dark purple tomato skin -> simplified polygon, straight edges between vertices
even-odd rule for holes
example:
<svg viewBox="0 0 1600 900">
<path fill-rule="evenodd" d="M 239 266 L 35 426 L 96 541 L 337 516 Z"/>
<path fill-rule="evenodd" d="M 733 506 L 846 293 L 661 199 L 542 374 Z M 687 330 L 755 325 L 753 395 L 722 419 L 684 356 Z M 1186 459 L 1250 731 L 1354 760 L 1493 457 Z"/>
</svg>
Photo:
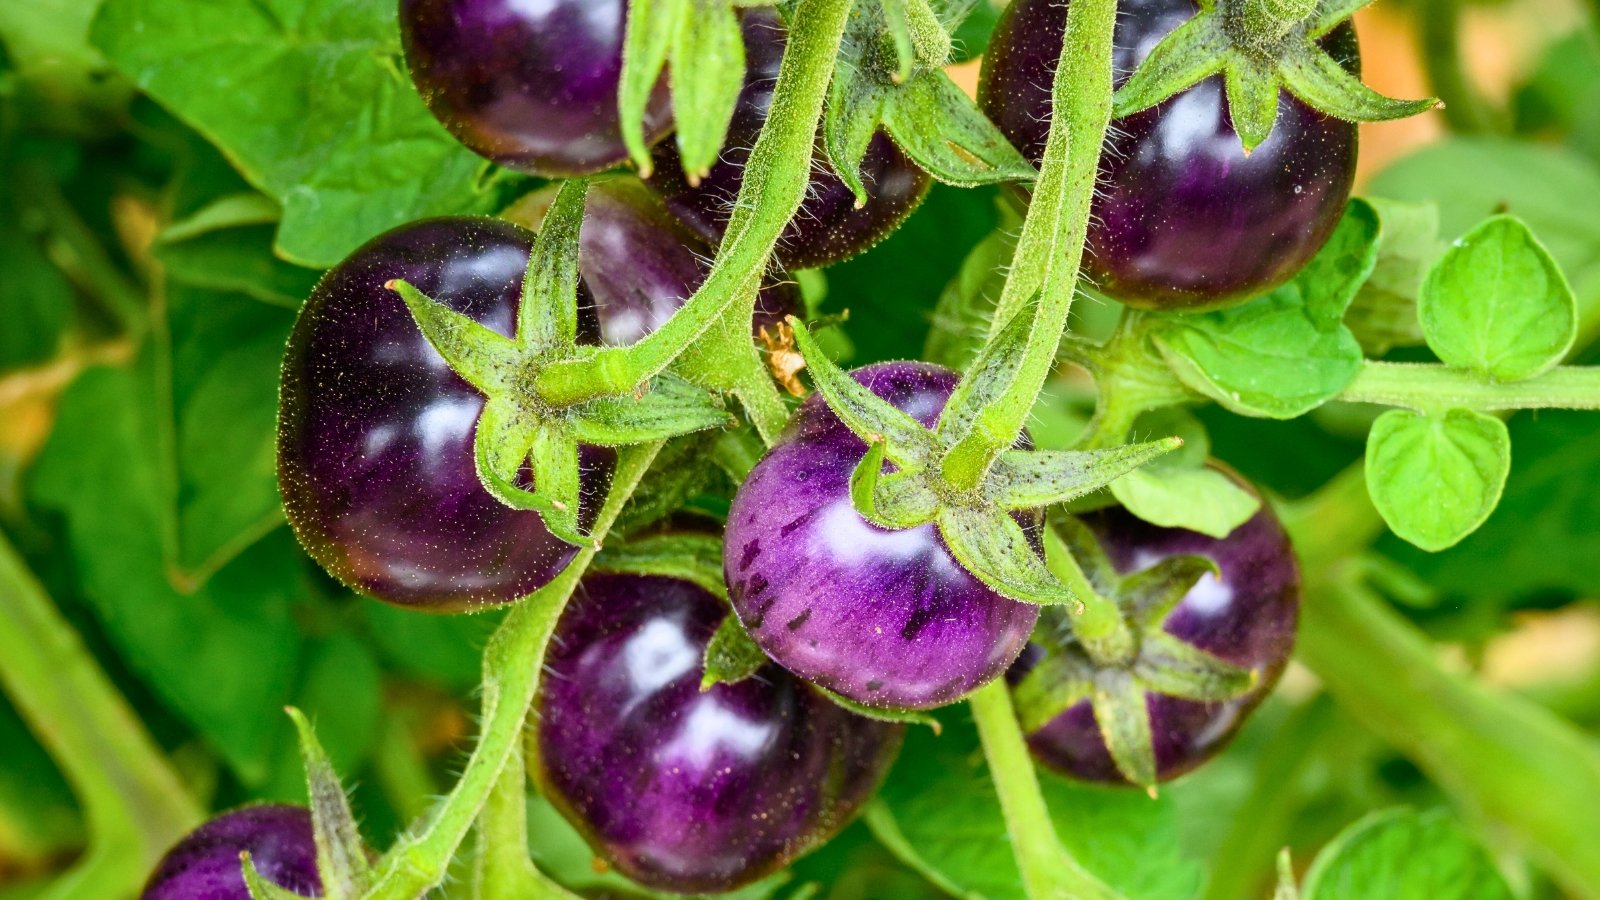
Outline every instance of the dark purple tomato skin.
<svg viewBox="0 0 1600 900">
<path fill-rule="evenodd" d="M 513 0 L 400 0 L 399 13 L 405 56 L 414 82 L 428 108 L 467 148 L 503 166 L 550 177 L 570 177 L 609 169 L 628 158 L 621 136 L 618 102 L 626 12 L 626 0 L 544 0 L 535 4 Z M 646 112 L 646 137 L 656 141 L 670 130 L 670 105 L 664 85 L 658 85 Z"/>
<path fill-rule="evenodd" d="M 862 165 L 862 181 L 868 190 L 869 203 L 857 210 L 854 194 L 830 167 L 819 150 L 805 200 L 779 239 L 776 256 L 792 270 L 830 265 L 865 251 L 895 230 L 919 205 L 931 183 L 930 177 L 908 159 L 883 131 L 874 134 Z M 742 181 L 745 164 L 769 111 L 787 35 L 781 20 L 773 9 L 755 8 L 743 12 L 742 27 L 745 40 L 747 75 L 721 157 L 697 187 L 687 181 L 674 143 L 666 140 L 655 147 L 651 185 L 660 191 L 671 211 L 713 245 L 720 240 Z"/>
<path fill-rule="evenodd" d="M 1168 780 L 1189 772 L 1219 753 L 1262 699 L 1273 689 L 1291 654 L 1298 620 L 1300 592 L 1299 568 L 1287 535 L 1272 511 L 1263 504 L 1261 511 L 1222 540 L 1182 529 L 1150 525 L 1117 506 L 1080 517 L 1094 533 L 1117 571 L 1128 574 L 1174 555 L 1201 555 L 1215 562 L 1221 575 L 1205 575 L 1168 616 L 1163 630 L 1225 660 L 1259 671 L 1259 685 L 1245 696 L 1219 703 L 1204 703 L 1155 694 L 1147 698 L 1159 779 Z M 1125 784 L 1105 745 L 1088 701 L 1073 707 L 1027 737 L 1032 753 L 1053 770 L 1085 781 Z M 1037 644 L 1029 646 L 1030 657 L 1042 652 Z"/>
<path fill-rule="evenodd" d="M 1233 129 L 1221 76 L 1214 76 L 1150 109 L 1113 122 L 1105 144 L 1084 265 L 1101 291 L 1129 305 L 1150 309 L 1197 310 L 1227 305 L 1260 294 L 1287 281 L 1321 249 L 1340 218 L 1354 180 L 1357 154 L 1357 126 L 1323 115 L 1282 91 L 1277 124 L 1268 140 L 1246 157 Z M 1015 0 L 1003 12 L 984 60 L 978 97 L 983 110 L 1025 155 L 1039 162 L 1048 134 L 1051 84 L 1062 45 L 1067 5 L 1057 0 Z M 1194 0 L 1131 0 L 1120 5 L 1115 37 L 1114 69 L 1119 86 L 1164 36 L 1196 13 Z M 1353 71 L 1358 60 L 1354 30 L 1344 23 L 1325 40 L 1325 45 Z"/>
<path fill-rule="evenodd" d="M 258 872 L 270 882 L 304 896 L 321 896 L 321 882 L 316 866 L 316 851 L 311 815 L 306 808 L 283 805 L 256 805 L 238 809 L 214 818 L 182 839 L 161 859 L 141 893 L 142 900 L 251 900 L 242 872 L 240 853 L 248 851 Z"/>
<path fill-rule="evenodd" d="M 618 178 L 595 182 L 586 193 L 585 219 L 580 235 L 580 271 L 598 306 L 601 343 L 614 346 L 631 345 L 666 322 L 708 276 L 713 250 L 664 208 L 661 200 L 635 178 Z M 758 296 L 752 330 L 775 326 L 790 315 L 803 315 L 804 305 L 797 285 L 780 273 L 768 279 Z"/>
<path fill-rule="evenodd" d="M 542 792 L 612 866 L 639 883 L 660 890 L 688 893 L 725 891 L 760 879 L 831 838 L 859 811 L 876 789 L 898 750 L 904 727 L 863 718 L 844 709 L 772 664 L 745 681 L 699 690 L 705 647 L 727 612 L 724 603 L 693 583 L 664 576 L 588 575 L 557 623 L 537 701 L 537 730 L 530 741 L 530 772 Z"/>
<path fill-rule="evenodd" d="M 849 480 L 867 445 L 840 422 L 818 393 L 803 404 L 786 434 L 750 473 L 733 500 L 724 539 L 724 569 L 733 605 L 758 645 L 789 671 L 859 703 L 890 709 L 925 709 L 950 703 L 1004 672 L 1023 649 L 1038 617 L 1038 607 L 1005 598 L 987 588 L 955 561 L 932 523 L 899 531 L 884 530 L 862 519 L 850 499 Z M 924 362 L 879 363 L 856 370 L 852 377 L 929 427 L 934 425 L 958 379 L 956 373 Z"/>
<path fill-rule="evenodd" d="M 450 369 L 421 333 L 399 296 L 383 286 L 391 279 L 405 279 L 427 295 L 503 335 L 511 337 L 533 236 L 529 231 L 499 220 L 455 218 L 410 223 L 373 239 L 324 276 L 301 311 L 290 339 L 281 381 L 278 447 L 278 480 L 289 521 L 311 555 L 342 582 L 360 593 L 401 606 L 436 612 L 458 611 L 513 601 L 545 585 L 570 562 L 578 549 L 551 535 L 536 512 L 509 509 L 488 493 L 477 478 L 473 450 L 475 426 L 485 398 Z M 580 523 L 587 529 L 603 500 L 615 459 L 613 451 L 584 447 Z M 592 302 L 585 302 L 587 334 L 597 334 Z"/>
</svg>

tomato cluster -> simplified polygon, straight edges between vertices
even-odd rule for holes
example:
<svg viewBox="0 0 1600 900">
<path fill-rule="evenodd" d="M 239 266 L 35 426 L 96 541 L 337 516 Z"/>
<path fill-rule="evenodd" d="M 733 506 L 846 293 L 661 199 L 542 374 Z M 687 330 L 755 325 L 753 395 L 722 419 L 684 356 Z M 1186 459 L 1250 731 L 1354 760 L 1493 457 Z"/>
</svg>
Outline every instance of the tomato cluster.
<svg viewBox="0 0 1600 900">
<path fill-rule="evenodd" d="M 691 580 L 660 574 L 589 573 L 557 624 L 528 741 L 529 776 L 610 864 L 641 883 L 670 891 L 723 891 L 763 877 L 831 837 L 863 807 L 894 760 L 903 727 L 859 713 L 868 706 L 889 717 L 950 704 L 1008 673 L 1015 684 L 1062 645 L 1029 640 L 1060 617 L 1000 594 L 961 565 L 932 523 L 894 531 L 866 520 L 853 501 L 852 476 L 869 448 L 815 393 L 732 494 L 722 537 L 727 602 Z M 280 482 L 291 525 L 313 557 L 355 592 L 420 611 L 453 612 L 515 602 L 551 582 L 580 550 L 551 533 L 538 512 L 503 505 L 480 482 L 472 445 L 485 398 L 436 352 L 390 285 L 399 280 L 499 335 L 513 336 L 541 205 L 537 196 L 499 218 L 448 218 L 411 223 L 375 238 L 325 275 L 301 312 L 284 362 L 278 456 Z M 1247 157 L 1230 129 L 1222 86 L 1214 78 L 1116 125 L 1106 147 L 1086 266 L 1103 292 L 1138 307 L 1195 309 L 1255 295 L 1289 278 L 1327 238 L 1351 184 L 1355 132 L 1284 95 L 1273 138 Z M 499 164 L 545 176 L 591 175 L 627 160 L 616 103 L 628 5 L 621 0 L 401 0 L 401 20 L 408 67 L 429 109 L 467 146 Z M 774 9 L 741 12 L 748 69 L 721 160 L 691 185 L 671 144 L 670 94 L 659 84 L 644 117 L 656 169 L 647 183 L 621 175 L 590 186 L 579 248 L 579 342 L 629 346 L 663 325 L 705 279 L 753 143 L 767 116 L 787 32 Z M 1080 517 L 1120 573 L 1135 573 L 1176 554 L 1206 556 L 1217 566 L 1164 615 L 1166 632 L 1261 677 L 1251 693 L 1219 703 L 1151 695 L 1148 710 L 1159 777 L 1177 777 L 1216 753 L 1281 672 L 1294 638 L 1299 580 L 1286 535 L 1266 508 L 1224 539 L 1148 524 L 1113 506 Z M 863 207 L 820 155 L 805 200 L 777 245 L 779 260 L 796 268 L 829 264 L 861 251 L 894 230 L 926 193 L 930 179 L 882 132 L 872 137 L 861 172 L 871 197 Z M 984 67 L 980 102 L 1004 133 L 1037 161 L 1050 120 L 1048 87 L 1061 46 L 1065 7 L 1050 0 L 1015 0 L 1003 15 Z M 166 885 L 214 878 L 250 849 L 263 875 L 293 889 L 315 889 L 314 850 L 304 814 L 258 806 L 215 820 L 173 851 L 151 882 L 147 897 L 192 896 Z M 1088 702 L 1077 703 L 1028 736 L 1036 757 L 1077 779 L 1122 782 Z M 962 374 L 927 363 L 896 361 L 856 369 L 855 380 L 926 427 L 933 427 Z M 1115 41 L 1123 73 L 1196 9 L 1191 0 L 1126 2 Z M 702 689 L 707 646 L 730 615 L 768 658 L 755 675 Z M 615 452 L 582 447 L 579 526 L 587 532 L 608 492 Z M 749 328 L 762 335 L 804 309 L 795 285 L 770 273 Z M 1042 510 L 1014 514 L 1039 554 Z M 1354 59 L 1353 35 L 1344 27 L 1326 39 Z"/>
</svg>

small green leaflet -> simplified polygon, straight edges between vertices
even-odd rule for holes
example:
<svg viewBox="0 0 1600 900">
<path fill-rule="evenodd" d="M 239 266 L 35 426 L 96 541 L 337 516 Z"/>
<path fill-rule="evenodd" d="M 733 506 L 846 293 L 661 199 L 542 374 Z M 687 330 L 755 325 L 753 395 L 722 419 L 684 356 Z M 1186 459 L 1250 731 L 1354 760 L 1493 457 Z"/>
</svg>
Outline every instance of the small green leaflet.
<svg viewBox="0 0 1600 900">
<path fill-rule="evenodd" d="M 1362 364 L 1362 349 L 1342 319 L 1356 292 L 1373 270 L 1377 256 L 1378 218 L 1370 204 L 1354 200 L 1327 245 L 1291 282 L 1244 306 L 1204 314 L 1160 316 L 1154 338 L 1170 366 L 1186 385 L 1241 415 L 1283 419 L 1299 417 L 1335 397 L 1354 377 Z"/>
<path fill-rule="evenodd" d="M 1429 273 L 1419 293 L 1419 317 L 1429 345 L 1443 361 L 1496 381 L 1514 381 L 1533 377 L 1556 365 L 1569 351 L 1577 335 L 1577 308 L 1574 294 L 1556 262 L 1523 222 L 1511 216 L 1493 216 L 1454 243 Z"/>
<path fill-rule="evenodd" d="M 1259 510 L 1261 502 L 1222 472 L 1207 468 L 1166 467 L 1156 463 L 1133 471 L 1110 484 L 1110 491 L 1120 504 L 1142 520 L 1166 527 L 1177 527 L 1200 532 L 1219 539 L 1225 537 Z"/>
<path fill-rule="evenodd" d="M 1453 410 L 1441 416 L 1428 416 L 1405 410 L 1392 410 L 1380 416 L 1371 430 L 1366 451 L 1366 476 L 1371 497 L 1381 515 L 1397 535 L 1424 550 L 1439 551 L 1454 545 L 1481 526 L 1499 502 L 1510 468 L 1510 440 L 1504 421 L 1470 410 Z"/>
<path fill-rule="evenodd" d="M 1306 900 L 1366 900 L 1379 896 L 1391 900 L 1511 900 L 1515 897 L 1483 848 L 1446 809 L 1420 813 L 1402 808 L 1376 812 L 1353 824 L 1323 850 L 1307 874 L 1302 897 Z"/>
</svg>

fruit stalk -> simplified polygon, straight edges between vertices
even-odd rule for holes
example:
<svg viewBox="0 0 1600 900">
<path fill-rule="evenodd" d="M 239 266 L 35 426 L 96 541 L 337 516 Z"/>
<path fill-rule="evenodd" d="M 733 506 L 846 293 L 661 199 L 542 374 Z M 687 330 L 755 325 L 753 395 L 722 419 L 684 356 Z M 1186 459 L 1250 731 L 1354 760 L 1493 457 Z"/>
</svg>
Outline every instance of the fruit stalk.
<svg viewBox="0 0 1600 900">
<path fill-rule="evenodd" d="M 1004 679 L 981 688 L 969 698 L 992 780 L 995 785 L 1025 889 L 1031 900 L 1121 900 L 1120 895 L 1082 867 L 1061 842 L 1051 820 Z"/>
<path fill-rule="evenodd" d="M 944 476 L 957 490 L 976 486 L 997 456 L 1015 442 L 1051 369 L 1075 294 L 1098 174 L 1100 154 L 1112 113 L 1112 42 L 1117 5 L 1109 0 L 1073 3 L 1068 15 L 1061 54 L 1053 83 L 1052 120 L 1038 179 L 1008 276 L 992 321 L 990 340 L 994 341 L 1017 314 L 1025 315 L 1029 301 L 1038 298 L 1027 345 L 1004 392 L 981 413 L 971 433 L 951 449 L 944 461 Z"/>
<path fill-rule="evenodd" d="M 603 351 L 590 358 L 553 365 L 539 373 L 535 386 L 540 397 L 553 404 L 565 405 L 600 396 L 625 394 L 672 363 L 713 326 L 747 291 L 752 274 L 766 270 L 780 233 L 803 201 L 811 170 L 811 155 L 834 65 L 852 3 L 848 0 L 804 0 L 798 7 L 772 101 L 771 113 L 752 151 L 732 217 L 708 277 L 692 298 L 664 325 L 631 347 Z"/>
<path fill-rule="evenodd" d="M 128 705 L 61 615 L 8 539 L 0 533 L 0 654 L 0 684 L 66 776 L 86 814 L 90 846 L 86 857 L 43 896 L 117 896 L 131 893 L 163 851 L 201 821 L 201 812 Z"/>
<path fill-rule="evenodd" d="M 545 648 L 567 600 L 598 549 L 590 545 L 552 582 L 513 607 L 485 649 L 482 691 L 482 735 L 459 781 L 422 830 L 399 841 L 377 866 L 375 883 L 366 900 L 411 900 L 438 885 L 445 877 L 449 863 L 490 796 L 523 735 L 524 723 L 538 685 Z M 611 493 L 595 525 L 594 535 L 604 535 L 648 469 L 661 445 L 657 443 L 628 448 L 621 453 Z"/>
</svg>

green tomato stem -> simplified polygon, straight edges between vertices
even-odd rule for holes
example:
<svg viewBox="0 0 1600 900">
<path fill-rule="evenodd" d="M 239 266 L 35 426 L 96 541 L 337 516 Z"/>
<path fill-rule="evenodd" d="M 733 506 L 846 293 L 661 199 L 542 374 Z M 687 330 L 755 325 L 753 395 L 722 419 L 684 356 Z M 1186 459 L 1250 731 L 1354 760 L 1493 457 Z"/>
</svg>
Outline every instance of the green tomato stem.
<svg viewBox="0 0 1600 900">
<path fill-rule="evenodd" d="M 524 768 L 522 745 L 518 740 L 479 816 L 473 890 L 474 900 L 577 900 L 577 896 L 565 889 L 538 870 L 530 858 L 527 828 L 527 778 Z"/>
<path fill-rule="evenodd" d="M 481 715 L 482 735 L 460 779 L 421 831 L 402 839 L 380 862 L 368 900 L 413 900 L 443 882 L 451 860 L 486 803 L 522 739 L 524 724 L 538 686 L 544 654 L 561 612 L 598 549 L 588 545 L 554 581 L 514 606 L 485 648 Z M 661 446 L 660 442 L 623 449 L 610 495 L 595 524 L 594 535 L 604 535 L 649 468 Z"/>
<path fill-rule="evenodd" d="M 1353 578 L 1335 572 L 1310 583 L 1300 634 L 1299 654 L 1349 714 L 1409 757 L 1473 816 L 1499 836 L 1508 834 L 1575 896 L 1600 897 L 1600 854 L 1593 853 L 1593 837 L 1600 828 L 1600 752 L 1579 730 L 1524 698 L 1495 692 L 1440 665 L 1435 646 L 1372 591 Z"/>
<path fill-rule="evenodd" d="M 969 699 L 992 779 L 995 785 L 1025 889 L 1031 900 L 1120 900 L 1120 895 L 1083 867 L 1062 844 L 1051 820 L 1003 678 L 976 691 Z"/>
<path fill-rule="evenodd" d="M 978 417 L 971 432 L 951 448 L 942 465 L 944 477 L 958 491 L 977 485 L 999 454 L 1014 445 L 1053 366 L 1074 298 L 1098 173 L 1099 158 L 1112 111 L 1112 40 L 1116 14 L 1115 0 L 1079 0 L 1069 11 L 1060 59 L 1053 84 L 1052 120 L 1040 173 L 1018 243 L 1011 271 L 998 302 L 989 339 L 993 340 L 1037 295 L 1037 305 L 1027 346 L 1007 387 Z"/>
<path fill-rule="evenodd" d="M 752 305 L 755 292 L 744 290 L 754 273 L 765 272 L 780 235 L 803 201 L 811 172 L 813 147 L 852 0 L 801 0 L 795 14 L 775 88 L 769 117 L 750 155 L 732 216 L 708 277 L 692 298 L 664 325 L 630 347 L 603 350 L 591 358 L 550 365 L 535 378 L 538 396 L 555 405 L 567 405 L 596 397 L 623 394 L 665 369 L 733 308 L 742 308 L 741 295 Z M 751 309 L 744 309 L 744 326 L 747 332 Z"/>
<path fill-rule="evenodd" d="M 9 540 L 0 532 L 0 640 L 0 685 L 62 770 L 84 810 L 90 842 L 88 855 L 44 895 L 57 897 L 132 895 L 163 852 L 200 822 L 203 814 L 132 710 L 66 620 L 61 615 Z"/>
<path fill-rule="evenodd" d="M 1347 402 L 1370 403 L 1406 408 L 1422 412 L 1439 412 L 1460 408 L 1485 412 L 1545 408 L 1600 410 L 1600 367 L 1560 367 L 1525 381 L 1502 383 L 1488 382 L 1470 372 L 1437 364 L 1366 361 L 1357 376 L 1338 398 Z"/>
</svg>

